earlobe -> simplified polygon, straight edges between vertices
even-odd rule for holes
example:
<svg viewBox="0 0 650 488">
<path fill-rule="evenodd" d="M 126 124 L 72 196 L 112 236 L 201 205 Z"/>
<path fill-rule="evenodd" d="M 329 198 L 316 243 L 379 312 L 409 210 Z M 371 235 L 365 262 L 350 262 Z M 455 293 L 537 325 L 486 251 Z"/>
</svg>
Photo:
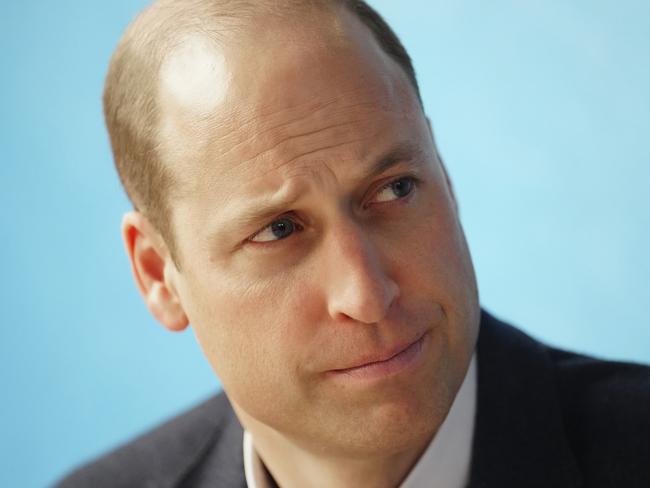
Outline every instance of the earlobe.
<svg viewBox="0 0 650 488">
<path fill-rule="evenodd" d="M 169 273 L 165 273 L 165 268 L 170 265 L 171 259 L 162 240 L 155 229 L 141 212 L 133 211 L 124 215 L 122 222 L 122 235 L 136 284 L 147 306 L 154 317 L 167 329 L 173 331 L 182 331 L 188 326 L 189 322 L 175 289 L 171 286 Z"/>
<path fill-rule="evenodd" d="M 186 315 L 176 296 L 172 294 L 169 288 L 157 281 L 151 288 L 145 298 L 146 303 L 153 316 L 170 331 L 180 332 L 186 328 L 189 323 Z"/>
</svg>

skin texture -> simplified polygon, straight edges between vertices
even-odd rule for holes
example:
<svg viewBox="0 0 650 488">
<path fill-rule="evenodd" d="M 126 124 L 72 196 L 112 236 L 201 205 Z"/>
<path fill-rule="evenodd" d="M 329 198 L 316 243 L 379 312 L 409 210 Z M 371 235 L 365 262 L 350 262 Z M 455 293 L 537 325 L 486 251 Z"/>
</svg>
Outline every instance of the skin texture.
<svg viewBox="0 0 650 488">
<path fill-rule="evenodd" d="M 172 221 L 179 252 L 180 269 L 175 266 L 161 237 L 142 215 L 134 211 L 123 218 L 123 235 L 138 287 L 153 315 L 170 330 L 183 330 L 189 323 L 245 428 L 253 434 L 256 449 L 280 486 L 395 486 L 405 477 L 444 419 L 469 365 L 478 332 L 479 305 L 475 277 L 448 177 L 437 154 L 428 122 L 403 71 L 378 48 L 369 32 L 350 15 L 340 11 L 336 15 L 319 13 L 301 24 L 269 19 L 224 48 L 198 35 L 185 37 L 160 73 L 161 147 L 167 163 L 173 168 L 180 197 L 172 203 Z M 332 372 L 406 346 L 422 336 L 421 351 L 405 370 L 379 378 L 363 379 Z M 279 240 L 268 226 L 280 218 L 289 232 Z M 376 169 L 388 154 L 392 163 Z"/>
</svg>

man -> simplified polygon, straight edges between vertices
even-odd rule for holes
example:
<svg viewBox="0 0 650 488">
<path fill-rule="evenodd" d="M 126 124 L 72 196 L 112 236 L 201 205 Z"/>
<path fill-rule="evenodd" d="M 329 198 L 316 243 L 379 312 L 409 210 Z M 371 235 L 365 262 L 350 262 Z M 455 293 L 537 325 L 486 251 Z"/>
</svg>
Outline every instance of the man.
<svg viewBox="0 0 650 488">
<path fill-rule="evenodd" d="M 136 283 L 151 313 L 169 330 L 184 330 L 190 323 L 225 392 L 68 477 L 60 486 L 395 487 L 648 486 L 650 373 L 641 366 L 605 363 L 548 348 L 481 311 L 473 268 L 450 182 L 423 111 L 412 66 L 401 44 L 379 16 L 360 0 L 281 1 L 165 0 L 155 3 L 135 20 L 116 49 L 106 81 L 105 113 L 118 172 L 136 210 L 124 216 L 122 231 Z"/>
</svg>

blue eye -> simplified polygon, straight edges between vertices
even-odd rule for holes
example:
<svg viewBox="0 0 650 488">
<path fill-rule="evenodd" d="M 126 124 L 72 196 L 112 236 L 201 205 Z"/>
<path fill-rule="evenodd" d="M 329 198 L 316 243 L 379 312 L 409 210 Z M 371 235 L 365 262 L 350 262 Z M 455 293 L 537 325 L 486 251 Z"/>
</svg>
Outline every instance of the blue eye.
<svg viewBox="0 0 650 488">
<path fill-rule="evenodd" d="M 284 239 L 288 237 L 297 230 L 301 230 L 303 228 L 291 219 L 285 217 L 276 220 L 262 230 L 250 239 L 252 242 L 266 242 Z"/>
<path fill-rule="evenodd" d="M 383 202 L 400 199 L 406 197 L 412 192 L 415 185 L 415 180 L 411 177 L 402 177 L 387 184 L 378 191 L 374 201 Z"/>
<path fill-rule="evenodd" d="M 295 228 L 295 224 L 291 220 L 287 219 L 281 219 L 271 224 L 271 231 L 274 236 L 278 239 L 282 239 L 288 236 L 294 232 Z"/>
</svg>

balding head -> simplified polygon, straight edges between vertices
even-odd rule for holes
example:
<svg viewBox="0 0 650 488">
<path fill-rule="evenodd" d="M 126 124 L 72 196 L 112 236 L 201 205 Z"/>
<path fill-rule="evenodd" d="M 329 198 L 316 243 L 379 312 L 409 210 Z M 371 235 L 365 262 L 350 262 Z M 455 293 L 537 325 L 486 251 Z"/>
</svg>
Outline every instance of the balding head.
<svg viewBox="0 0 650 488">
<path fill-rule="evenodd" d="M 152 314 L 170 330 L 183 330 L 189 323 L 241 422 L 252 434 L 263 460 L 278 469 L 280 485 L 305 486 L 305 481 L 288 482 L 298 461 L 282 472 L 282 464 L 297 452 L 350 465 L 373 464 L 354 482 L 325 481 L 326 486 L 396 485 L 442 423 L 466 372 L 478 331 L 478 300 L 472 265 L 449 184 L 405 59 L 380 42 L 371 22 L 348 2 L 325 0 L 310 2 L 261 2 L 226 17 L 202 15 L 199 22 L 179 21 L 172 12 L 181 4 L 160 4 L 138 21 L 159 34 L 167 23 L 174 34 L 160 37 L 158 58 L 149 78 L 151 128 L 148 133 L 152 159 L 167 177 L 167 191 L 152 185 L 151 173 L 138 169 L 143 187 L 159 201 L 158 229 L 167 229 L 167 248 L 176 244 L 176 261 L 140 212 L 128 212 L 123 221 L 122 231 L 138 286 Z M 142 202 L 152 221 L 151 202 Z"/>
<path fill-rule="evenodd" d="M 175 148 L 165 142 L 164 132 L 170 129 L 161 123 L 160 98 L 186 97 L 178 101 L 195 108 L 196 123 L 215 113 L 214 109 L 229 90 L 225 56 L 236 56 L 242 45 L 251 39 L 251 33 L 272 29 L 266 34 L 273 36 L 272 28 L 292 30 L 292 24 L 324 33 L 323 20 L 335 21 L 344 9 L 354 14 L 372 33 L 382 50 L 401 66 L 419 97 L 415 74 L 409 57 L 398 39 L 381 17 L 363 1 L 353 0 L 161 0 L 154 3 L 139 15 L 128 28 L 114 53 L 106 80 L 104 95 L 104 111 L 115 162 L 120 178 L 133 205 L 144 214 L 163 237 L 173 257 L 177 254 L 170 216 L 170 204 L 181 189 L 176 183 L 177 175 L 173 172 Z M 187 93 L 193 93 L 192 100 L 187 99 Z M 228 120 L 227 114 L 223 114 L 222 122 Z"/>
</svg>

